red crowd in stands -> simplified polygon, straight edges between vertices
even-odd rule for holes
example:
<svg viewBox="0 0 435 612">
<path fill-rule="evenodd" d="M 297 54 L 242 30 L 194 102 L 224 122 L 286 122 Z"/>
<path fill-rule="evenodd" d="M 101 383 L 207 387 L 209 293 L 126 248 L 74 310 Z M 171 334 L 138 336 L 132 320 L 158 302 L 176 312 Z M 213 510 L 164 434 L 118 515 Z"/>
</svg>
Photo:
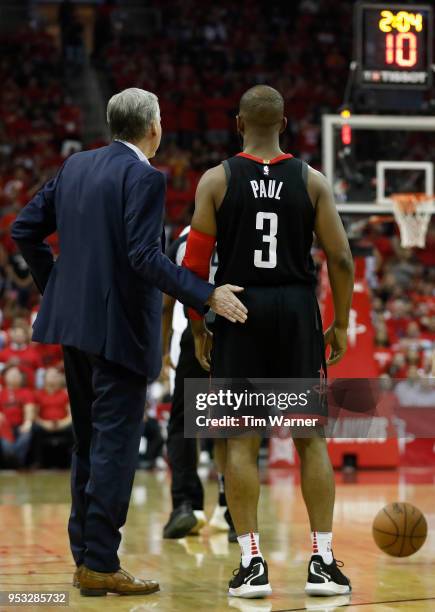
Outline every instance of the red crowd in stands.
<svg viewBox="0 0 435 612">
<path fill-rule="evenodd" d="M 0 467 L 22 467 L 30 464 L 43 465 L 45 447 L 55 446 L 57 457 L 61 446 L 64 451 L 64 464 L 68 464 L 72 438 L 71 421 L 68 396 L 65 387 L 61 349 L 57 346 L 45 346 L 30 342 L 31 329 L 29 324 L 24 318 L 16 318 L 10 324 L 6 321 L 1 334 L 0 368 L 2 385 L 0 391 Z"/>
<path fill-rule="evenodd" d="M 47 446 L 57 446 L 69 450 L 72 439 L 68 399 L 62 373 L 63 365 L 60 347 L 44 346 L 31 343 L 30 310 L 37 306 L 38 298 L 29 270 L 10 238 L 9 229 L 17 214 L 43 183 L 55 173 L 69 153 L 70 143 L 81 139 L 81 110 L 71 103 L 65 92 L 64 69 L 61 55 L 51 36 L 43 31 L 26 26 L 18 32 L 0 35 L 0 77 L 2 84 L 0 95 L 0 245 L 0 381 L 0 465 L 4 467 L 20 467 L 32 463 L 43 464 Z M 56 237 L 49 241 L 56 248 Z"/>
<path fill-rule="evenodd" d="M 243 0 L 236 5 L 228 0 L 213 6 L 193 0 L 173 0 L 163 3 L 153 0 L 146 7 L 149 22 L 154 24 L 147 28 L 146 34 L 138 35 L 120 27 L 116 28 L 111 42 L 99 51 L 99 65 L 113 92 L 134 86 L 158 92 L 164 130 L 164 143 L 154 163 L 168 175 L 167 215 L 170 225 L 182 227 L 188 219 L 197 182 L 202 172 L 240 149 L 235 127 L 235 118 L 240 97 L 247 88 L 258 82 L 267 82 L 283 93 L 290 125 L 282 141 L 282 148 L 299 156 L 316 166 L 320 166 L 319 147 L 321 113 L 339 108 L 347 73 L 347 59 L 350 55 L 352 6 L 327 0 L 316 2 L 305 0 L 290 2 L 279 1 L 266 5 L 250 0 Z M 116 10 L 111 17 L 116 20 Z"/>
<path fill-rule="evenodd" d="M 268 82 L 284 94 L 289 126 L 282 140 L 282 148 L 299 156 L 315 167 L 320 167 L 320 115 L 339 108 L 347 74 L 352 38 L 351 19 L 352 3 L 338 3 L 333 0 L 279 1 L 266 5 L 250 0 L 235 3 L 225 0 L 214 6 L 192 0 L 172 0 L 164 3 L 152 0 L 146 6 L 160 17 L 146 35 L 138 36 L 122 30 L 108 37 L 109 21 L 117 18 L 115 9 L 104 15 L 104 32 L 94 53 L 95 64 L 114 92 L 133 85 L 158 92 L 165 138 L 154 162 L 167 176 L 167 226 L 172 236 L 189 221 L 197 183 L 203 171 L 239 150 L 240 144 L 234 129 L 239 96 L 256 82 Z M 42 463 L 51 446 L 71 444 L 70 417 L 62 370 L 62 357 L 59 347 L 47 347 L 30 343 L 30 322 L 39 301 L 30 273 L 10 238 L 8 230 L 18 212 L 46 180 L 54 174 L 82 136 L 82 112 L 69 98 L 63 53 L 48 33 L 29 26 L 18 32 L 0 35 L 0 296 L 0 437 L 2 441 L 1 465 L 19 466 L 30 462 Z M 435 331 L 435 234 L 431 229 L 426 250 L 403 251 L 389 229 L 382 226 L 369 230 L 375 249 L 376 271 L 372 278 L 373 320 L 376 331 L 375 357 L 379 365 L 379 374 L 396 378 L 425 376 L 431 371 Z M 56 253 L 56 236 L 49 238 Z"/>
<path fill-rule="evenodd" d="M 374 226 L 371 230 L 371 240 L 374 245 L 376 272 L 372 280 L 373 310 L 373 321 L 375 328 L 375 348 L 374 355 L 378 365 L 380 375 L 388 375 L 393 378 L 408 378 L 414 380 L 432 375 L 435 341 L 435 226 L 433 222 L 428 231 L 426 249 L 402 249 L 398 235 L 390 236 L 385 235 L 385 226 Z"/>
</svg>

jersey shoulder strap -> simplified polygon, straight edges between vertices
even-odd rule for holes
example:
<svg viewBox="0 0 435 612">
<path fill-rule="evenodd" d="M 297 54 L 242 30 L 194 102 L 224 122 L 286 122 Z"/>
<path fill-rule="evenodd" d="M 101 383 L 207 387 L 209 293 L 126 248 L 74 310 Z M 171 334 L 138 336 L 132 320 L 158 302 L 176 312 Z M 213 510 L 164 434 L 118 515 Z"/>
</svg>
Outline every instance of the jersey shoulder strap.
<svg viewBox="0 0 435 612">
<path fill-rule="evenodd" d="M 308 164 L 304 161 L 301 160 L 301 167 L 302 179 L 304 183 L 304 184 L 307 188 L 308 178 Z"/>
<path fill-rule="evenodd" d="M 229 185 L 231 177 L 231 168 L 228 160 L 223 160 L 222 163 L 225 172 L 226 180 L 227 185 Z"/>
</svg>

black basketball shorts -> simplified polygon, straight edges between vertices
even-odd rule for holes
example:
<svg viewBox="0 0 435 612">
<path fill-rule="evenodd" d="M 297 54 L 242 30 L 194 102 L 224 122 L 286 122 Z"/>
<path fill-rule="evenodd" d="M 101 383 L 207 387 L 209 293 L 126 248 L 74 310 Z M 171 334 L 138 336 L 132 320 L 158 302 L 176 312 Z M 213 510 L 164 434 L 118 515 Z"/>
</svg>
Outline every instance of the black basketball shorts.
<svg viewBox="0 0 435 612">
<path fill-rule="evenodd" d="M 225 379 L 219 385 L 227 388 L 241 390 L 244 386 L 249 390 L 269 389 L 276 388 L 275 380 L 292 379 L 288 388 L 279 383 L 278 389 L 298 392 L 306 390 L 307 385 L 312 390 L 309 403 L 303 412 L 325 416 L 327 412 L 326 398 L 321 391 L 326 381 L 325 351 L 321 318 L 315 293 L 313 287 L 304 285 L 289 285 L 276 287 L 250 287 L 238 295 L 248 310 L 248 319 L 244 324 L 232 323 L 221 317 L 217 317 L 215 322 L 211 369 L 212 379 Z"/>
<path fill-rule="evenodd" d="M 230 322 L 220 316 L 216 316 L 212 357 L 212 376 L 216 378 L 309 378 L 316 379 L 326 374 L 325 351 L 321 319 L 314 287 L 302 285 L 287 285 L 276 287 L 248 287 L 238 296 L 248 309 L 248 320 L 243 324 Z"/>
</svg>

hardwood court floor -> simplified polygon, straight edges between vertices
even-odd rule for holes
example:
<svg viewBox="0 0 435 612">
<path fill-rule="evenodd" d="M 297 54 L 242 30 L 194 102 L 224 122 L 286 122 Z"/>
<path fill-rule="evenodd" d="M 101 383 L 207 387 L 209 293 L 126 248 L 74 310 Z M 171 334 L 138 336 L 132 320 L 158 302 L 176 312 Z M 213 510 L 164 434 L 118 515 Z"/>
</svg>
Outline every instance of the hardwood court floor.
<svg viewBox="0 0 435 612">
<path fill-rule="evenodd" d="M 270 471 L 264 475 L 260 507 L 261 547 L 268 560 L 273 594 L 268 600 L 247 600 L 227 599 L 226 583 L 239 562 L 238 545 L 228 545 L 225 534 L 213 534 L 206 531 L 200 536 L 177 541 L 164 541 L 160 536 L 170 508 L 167 473 L 137 473 L 128 520 L 124 532 L 121 556 L 124 567 L 139 576 L 156 579 L 161 583 L 161 592 L 147 597 L 127 597 L 83 598 L 71 586 L 72 564 L 65 532 L 69 506 L 68 474 L 60 472 L 38 472 L 26 474 L 0 473 L 0 590 L 69 590 L 71 611 L 99 611 L 218 612 L 230 610 L 253 612 L 304 610 L 330 611 L 341 608 L 354 612 L 419 611 L 435 611 L 435 471 L 421 469 L 398 472 L 361 473 L 346 482 L 341 474 L 337 475 L 337 500 L 335 518 L 334 549 L 337 557 L 345 562 L 345 570 L 352 579 L 354 590 L 351 599 L 341 596 L 334 600 L 307 598 L 303 592 L 308 551 L 309 531 L 296 471 Z M 393 500 L 405 500 L 415 504 L 425 513 L 429 526 L 429 536 L 423 548 L 412 557 L 396 560 L 378 551 L 371 538 L 371 522 L 378 509 Z M 215 482 L 206 481 L 207 512 L 210 516 L 217 495 Z M 54 610 L 49 606 L 19 608 L 0 606 L 0 610 Z"/>
</svg>

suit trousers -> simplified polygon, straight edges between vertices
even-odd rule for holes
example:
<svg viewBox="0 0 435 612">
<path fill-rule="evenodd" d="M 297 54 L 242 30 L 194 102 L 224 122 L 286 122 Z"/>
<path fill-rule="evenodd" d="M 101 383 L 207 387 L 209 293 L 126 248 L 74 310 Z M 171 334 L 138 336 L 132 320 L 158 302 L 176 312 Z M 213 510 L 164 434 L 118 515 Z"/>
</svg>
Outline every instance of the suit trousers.
<svg viewBox="0 0 435 612">
<path fill-rule="evenodd" d="M 147 378 L 99 356 L 93 355 L 69 346 L 63 346 L 66 379 L 70 400 L 74 439 L 71 469 L 71 487 L 72 505 L 68 528 L 72 555 L 78 567 L 83 563 L 90 569 L 100 572 L 113 572 L 118 570 L 120 565 L 117 553 L 121 538 L 120 528 L 125 524 L 138 457 L 138 453 L 146 398 Z"/>
</svg>

